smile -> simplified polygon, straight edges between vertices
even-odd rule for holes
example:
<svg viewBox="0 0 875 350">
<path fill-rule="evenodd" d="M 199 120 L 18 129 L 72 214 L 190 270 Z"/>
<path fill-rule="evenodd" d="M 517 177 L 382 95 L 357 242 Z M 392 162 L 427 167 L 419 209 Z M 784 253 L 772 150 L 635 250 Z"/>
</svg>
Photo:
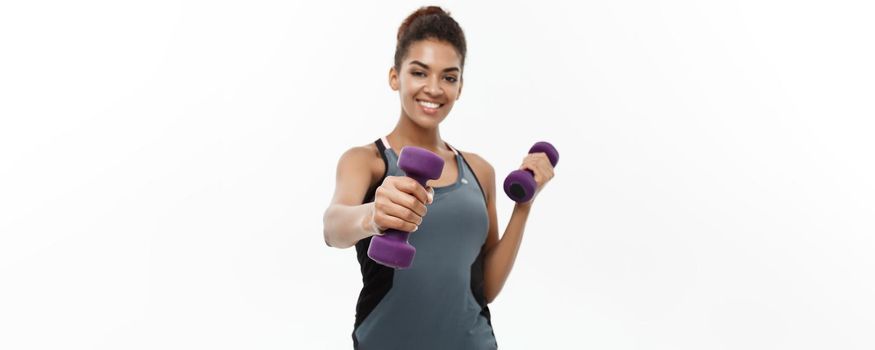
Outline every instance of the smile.
<svg viewBox="0 0 875 350">
<path fill-rule="evenodd" d="M 434 102 L 430 102 L 421 100 L 417 100 L 418 103 L 422 106 L 428 109 L 437 109 L 444 105 L 443 104 L 439 104 Z"/>
</svg>

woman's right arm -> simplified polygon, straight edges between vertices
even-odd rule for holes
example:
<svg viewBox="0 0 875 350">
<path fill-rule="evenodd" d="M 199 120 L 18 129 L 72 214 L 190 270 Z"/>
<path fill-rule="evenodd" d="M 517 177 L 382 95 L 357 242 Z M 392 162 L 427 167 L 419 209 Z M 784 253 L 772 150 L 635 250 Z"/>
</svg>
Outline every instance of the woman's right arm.
<svg viewBox="0 0 875 350">
<path fill-rule="evenodd" d="M 364 204 L 361 202 L 373 180 L 373 174 L 370 161 L 372 157 L 370 150 L 365 147 L 355 147 L 348 150 L 341 156 L 337 166 L 335 192 L 330 204 L 323 215 L 323 228 L 325 241 L 328 246 L 340 248 L 348 248 L 361 239 L 379 234 L 378 228 L 372 226 L 372 220 L 373 202 Z"/>
<path fill-rule="evenodd" d="M 372 150 L 367 147 L 355 147 L 345 152 L 338 161 L 335 193 L 323 216 L 324 240 L 329 247 L 347 248 L 356 244 L 359 240 L 379 234 L 386 229 L 391 228 L 409 232 L 415 231 L 426 212 L 426 203 L 430 202 L 429 193 L 415 181 L 406 177 L 387 177 L 375 193 L 375 200 L 370 203 L 360 203 L 374 180 L 371 166 L 373 157 Z"/>
</svg>

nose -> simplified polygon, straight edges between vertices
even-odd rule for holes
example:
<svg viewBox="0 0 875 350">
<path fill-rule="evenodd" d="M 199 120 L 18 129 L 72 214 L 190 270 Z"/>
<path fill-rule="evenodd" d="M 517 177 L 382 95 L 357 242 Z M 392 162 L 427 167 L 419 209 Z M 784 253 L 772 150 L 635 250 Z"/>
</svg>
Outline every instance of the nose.
<svg viewBox="0 0 875 350">
<path fill-rule="evenodd" d="M 438 79 L 432 76 L 424 86 L 424 92 L 429 95 L 434 96 L 439 96 L 443 94 L 443 91 L 440 86 Z"/>
</svg>

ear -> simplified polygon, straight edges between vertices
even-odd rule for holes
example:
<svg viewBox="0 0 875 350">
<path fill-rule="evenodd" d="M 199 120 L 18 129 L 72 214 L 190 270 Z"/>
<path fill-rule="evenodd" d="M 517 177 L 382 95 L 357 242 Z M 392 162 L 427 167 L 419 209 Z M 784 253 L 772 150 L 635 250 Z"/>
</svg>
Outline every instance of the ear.
<svg viewBox="0 0 875 350">
<path fill-rule="evenodd" d="M 393 91 L 398 91 L 400 87 L 399 77 L 398 76 L 398 72 L 396 71 L 394 66 L 390 68 L 389 75 L 389 84 Z"/>
</svg>

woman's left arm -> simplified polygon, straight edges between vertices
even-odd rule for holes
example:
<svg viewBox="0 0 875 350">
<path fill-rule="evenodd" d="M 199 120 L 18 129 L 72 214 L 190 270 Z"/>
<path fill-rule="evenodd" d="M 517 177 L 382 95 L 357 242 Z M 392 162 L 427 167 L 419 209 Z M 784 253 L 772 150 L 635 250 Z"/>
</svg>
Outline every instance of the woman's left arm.
<svg viewBox="0 0 875 350">
<path fill-rule="evenodd" d="M 486 302 L 491 303 L 496 297 L 505 283 L 511 271 L 521 244 L 525 226 L 530 211 L 534 201 L 540 191 L 554 175 L 552 166 L 545 153 L 533 153 L 526 156 L 520 169 L 528 169 L 533 172 L 537 187 L 534 197 L 528 203 L 517 203 L 503 235 L 499 240 L 497 217 L 495 204 L 496 192 L 495 176 L 494 169 L 484 160 L 475 154 L 472 158 L 477 159 L 471 167 L 477 167 L 484 176 L 482 182 L 487 199 L 487 210 L 489 218 L 489 225 L 487 239 L 485 244 L 484 271 L 484 291 Z"/>
</svg>

